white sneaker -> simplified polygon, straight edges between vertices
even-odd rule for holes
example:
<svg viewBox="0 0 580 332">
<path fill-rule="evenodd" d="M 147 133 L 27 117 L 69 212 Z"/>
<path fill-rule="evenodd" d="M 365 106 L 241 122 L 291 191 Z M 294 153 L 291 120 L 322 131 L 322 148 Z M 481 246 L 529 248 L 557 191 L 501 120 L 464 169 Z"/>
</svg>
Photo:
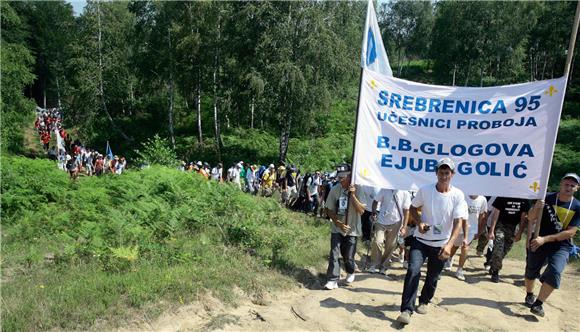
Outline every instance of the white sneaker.
<svg viewBox="0 0 580 332">
<path fill-rule="evenodd" d="M 445 262 L 444 266 L 444 270 L 449 271 L 451 270 L 452 266 L 452 261 L 453 260 L 449 259 Z"/>
<path fill-rule="evenodd" d="M 339 288 L 338 283 L 337 281 L 329 281 L 325 284 L 324 289 L 329 290 L 335 289 Z"/>
<path fill-rule="evenodd" d="M 401 264 L 404 263 L 404 257 L 402 254 L 399 258 L 399 261 Z"/>
<path fill-rule="evenodd" d="M 372 274 L 377 273 L 377 270 L 375 266 L 370 266 L 367 271 Z"/>
<path fill-rule="evenodd" d="M 348 274 L 346 279 L 345 281 L 350 284 L 350 283 L 354 282 L 355 278 L 355 274 L 354 273 L 352 274 Z"/>
<path fill-rule="evenodd" d="M 465 281 L 465 277 L 463 273 L 463 270 L 460 268 L 458 268 L 455 275 L 456 275 L 456 278 L 462 281 Z"/>
</svg>

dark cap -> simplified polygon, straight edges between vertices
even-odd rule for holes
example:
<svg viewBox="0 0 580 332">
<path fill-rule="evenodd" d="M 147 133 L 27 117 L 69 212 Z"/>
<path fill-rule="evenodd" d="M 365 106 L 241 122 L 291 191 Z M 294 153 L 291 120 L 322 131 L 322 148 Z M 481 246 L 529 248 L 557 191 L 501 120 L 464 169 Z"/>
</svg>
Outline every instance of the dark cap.
<svg viewBox="0 0 580 332">
<path fill-rule="evenodd" d="M 562 180 L 567 179 L 571 179 L 575 181 L 576 181 L 577 184 L 580 184 L 580 176 L 579 176 L 575 173 L 566 173 L 562 178 Z"/>
<path fill-rule="evenodd" d="M 337 172 L 337 177 L 345 177 L 351 174 L 351 166 L 348 164 L 345 163 L 343 164 L 338 165 L 336 170 Z"/>
</svg>

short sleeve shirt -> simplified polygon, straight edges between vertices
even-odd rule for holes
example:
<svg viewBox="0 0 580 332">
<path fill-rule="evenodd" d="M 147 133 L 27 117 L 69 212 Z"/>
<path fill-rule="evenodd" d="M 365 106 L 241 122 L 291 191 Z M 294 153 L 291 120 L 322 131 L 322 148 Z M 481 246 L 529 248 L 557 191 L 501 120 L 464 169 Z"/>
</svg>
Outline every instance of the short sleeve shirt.
<svg viewBox="0 0 580 332">
<path fill-rule="evenodd" d="M 514 227 L 520 223 L 522 214 L 529 212 L 530 207 L 529 201 L 524 199 L 516 198 L 497 197 L 493 204 L 492 203 L 493 207 L 499 210 L 499 214 L 498 221 L 506 225 Z"/>
<path fill-rule="evenodd" d="M 420 242 L 433 247 L 443 247 L 450 239 L 453 228 L 453 220 L 460 218 L 468 220 L 468 207 L 464 197 L 464 193 L 459 189 L 455 187 L 451 187 L 449 191 L 445 193 L 439 192 L 436 188 L 436 184 L 432 184 L 421 187 L 412 201 L 411 205 L 417 208 L 421 207 L 422 211 L 421 218 L 422 222 L 432 227 L 426 233 L 422 234 L 416 229 L 414 235 Z"/>
<path fill-rule="evenodd" d="M 339 184 L 336 184 L 329 192 L 326 202 L 326 208 L 333 211 L 338 214 L 340 220 L 344 223 L 345 219 L 346 208 L 348 205 L 348 225 L 352 228 L 348 234 L 344 234 L 334 223 L 331 223 L 331 233 L 340 233 L 344 235 L 355 236 L 362 235 L 361 219 L 354 206 L 351 198 L 348 197 L 348 191 Z M 360 194 L 361 187 L 355 184 L 356 192 Z M 358 199 L 359 194 L 356 194 Z"/>
<path fill-rule="evenodd" d="M 543 212 L 542 221 L 540 228 L 540 236 L 556 234 L 570 227 L 576 227 L 580 226 L 580 202 L 574 198 L 569 202 L 563 202 L 558 199 L 557 193 L 551 193 L 546 196 Z M 560 245 L 571 246 L 571 240 L 567 238 L 567 240 L 555 242 Z"/>
<path fill-rule="evenodd" d="M 404 214 L 404 210 L 409 210 L 411 203 L 411 196 L 409 192 L 400 190 L 385 189 L 383 188 L 378 193 L 375 200 L 381 204 L 381 211 L 378 217 L 377 222 L 384 225 L 392 225 L 402 221 Z"/>
</svg>

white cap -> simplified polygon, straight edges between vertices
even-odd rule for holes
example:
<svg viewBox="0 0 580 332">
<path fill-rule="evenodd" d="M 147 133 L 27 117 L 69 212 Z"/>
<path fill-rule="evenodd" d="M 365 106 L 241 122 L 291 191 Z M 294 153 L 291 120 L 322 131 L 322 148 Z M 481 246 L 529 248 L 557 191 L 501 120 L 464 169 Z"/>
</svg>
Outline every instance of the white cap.
<svg viewBox="0 0 580 332">
<path fill-rule="evenodd" d="M 446 157 L 439 160 L 437 164 L 437 168 L 442 167 L 440 166 L 446 165 L 452 170 L 450 171 L 454 171 L 455 167 L 455 165 L 453 161 L 449 158 Z"/>
</svg>

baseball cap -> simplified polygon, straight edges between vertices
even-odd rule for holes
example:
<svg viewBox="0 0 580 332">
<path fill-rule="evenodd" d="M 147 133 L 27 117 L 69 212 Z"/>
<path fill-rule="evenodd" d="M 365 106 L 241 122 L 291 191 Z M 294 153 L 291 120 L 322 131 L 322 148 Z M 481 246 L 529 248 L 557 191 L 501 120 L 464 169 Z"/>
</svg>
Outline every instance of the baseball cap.
<svg viewBox="0 0 580 332">
<path fill-rule="evenodd" d="M 571 179 L 575 180 L 577 184 L 580 184 L 580 176 L 579 176 L 575 173 L 566 173 L 562 178 L 562 180 L 567 179 Z"/>
<path fill-rule="evenodd" d="M 437 164 L 437 169 L 442 166 L 445 165 L 447 165 L 453 172 L 455 168 L 455 165 L 453 161 L 449 158 L 443 158 L 439 160 Z"/>
<path fill-rule="evenodd" d="M 337 177 L 344 177 L 348 176 L 351 172 L 351 167 L 350 165 L 345 163 L 346 164 L 341 164 L 337 166 Z"/>
</svg>

